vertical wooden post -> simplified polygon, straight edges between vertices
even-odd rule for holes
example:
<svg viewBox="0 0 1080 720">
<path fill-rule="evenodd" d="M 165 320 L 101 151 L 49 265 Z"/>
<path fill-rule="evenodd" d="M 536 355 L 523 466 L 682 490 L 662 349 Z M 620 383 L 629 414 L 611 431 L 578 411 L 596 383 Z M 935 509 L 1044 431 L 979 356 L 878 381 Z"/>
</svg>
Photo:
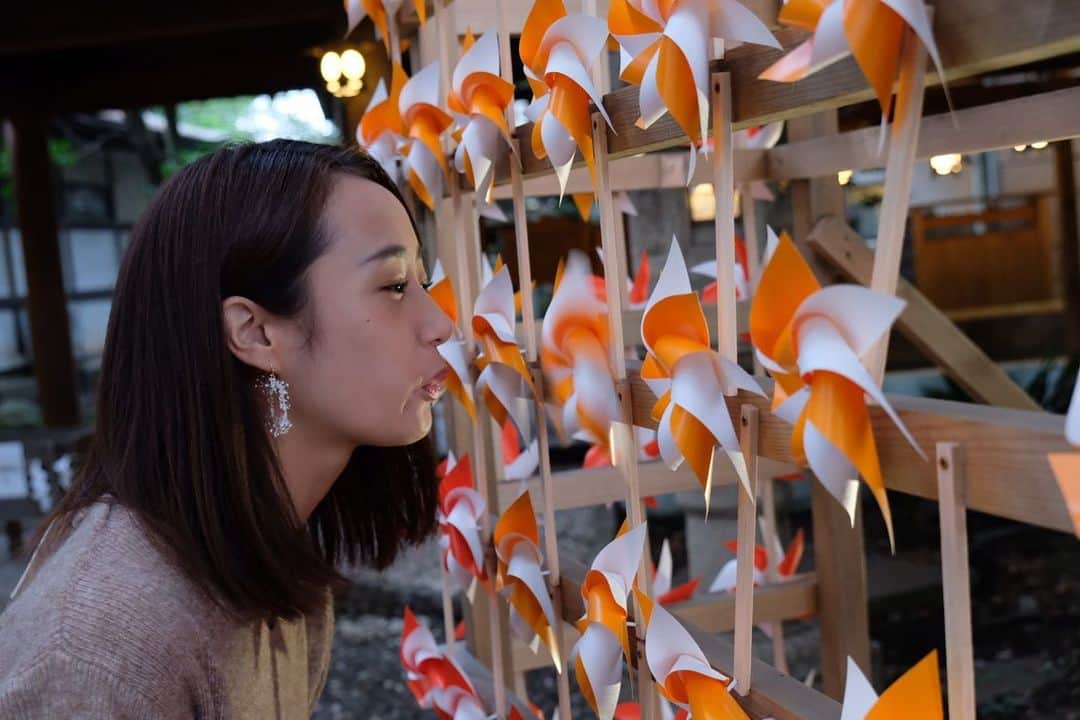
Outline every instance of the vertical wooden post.
<svg viewBox="0 0 1080 720">
<path fill-rule="evenodd" d="M 627 484 L 626 495 L 626 508 L 631 528 L 645 522 L 640 493 L 638 469 L 638 447 L 633 427 L 632 401 L 630 385 L 627 379 L 625 345 L 622 320 L 622 292 L 619 287 L 625 284 L 625 275 L 619 275 L 619 254 L 625 254 L 625 247 L 618 244 L 616 237 L 614 216 L 616 212 L 610 184 L 606 123 L 599 112 L 592 113 L 592 133 L 595 157 L 596 177 L 596 197 L 600 218 L 611 361 L 620 403 L 620 421 L 612 424 L 612 463 L 620 469 Z M 639 656 L 638 670 L 640 702 L 647 720 L 654 718 L 658 709 L 657 696 L 647 664 L 637 648 Z M 651 565 L 649 545 L 646 541 L 636 580 L 646 593 L 651 593 Z"/>
<path fill-rule="evenodd" d="M 874 290 L 891 295 L 895 295 L 903 249 L 906 221 L 910 202 L 912 177 L 922 113 L 925 82 L 926 50 L 912 29 L 905 27 L 901 61 L 901 69 L 886 165 L 885 188 L 879 219 L 879 227 L 870 287 Z M 871 374 L 879 383 L 884 376 L 889 337 L 887 333 L 871 351 L 868 362 Z"/>
<path fill-rule="evenodd" d="M 48 149 L 47 118 L 39 113 L 17 112 L 10 116 L 15 198 L 18 211 L 27 288 L 27 307 L 30 325 L 32 355 L 39 403 L 44 424 L 51 427 L 78 425 L 80 421 L 75 364 L 73 356 L 55 210 L 53 203 L 54 193 Z"/>
<path fill-rule="evenodd" d="M 966 516 L 966 485 L 962 465 L 962 453 L 957 443 L 939 441 L 937 448 L 939 509 L 941 533 L 941 559 L 946 638 L 946 672 L 948 692 L 949 720 L 975 720 L 975 685 Z"/>
<path fill-rule="evenodd" d="M 813 528 L 813 545 L 817 578 L 818 615 L 821 631 L 821 665 L 823 688 L 828 695 L 838 700 L 843 696 L 848 655 L 868 674 L 870 670 L 869 633 L 866 594 L 866 576 L 861 509 L 857 509 L 853 525 L 846 512 L 817 480 L 810 482 Z M 843 194 L 834 176 L 793 182 L 791 186 L 795 240 L 812 266 L 816 257 L 808 251 L 805 240 L 816 221 L 825 215 L 844 216 Z M 836 112 L 791 120 L 788 125 L 789 139 L 794 142 L 837 132 Z"/>
<path fill-rule="evenodd" d="M 1080 232 L 1078 228 L 1077 191 L 1073 153 L 1073 143 L 1070 138 L 1053 143 L 1058 194 L 1060 199 L 1059 211 L 1060 223 L 1060 264 L 1062 276 L 1062 288 L 1065 301 L 1066 349 L 1069 354 L 1080 353 Z"/>
<path fill-rule="evenodd" d="M 748 285 L 751 297 L 756 288 L 762 269 L 762 246 L 757 229 L 757 213 L 756 202 L 751 196 L 750 184 L 743 184 L 740 189 L 742 200 L 742 212 L 744 239 L 747 251 L 747 259 L 748 265 L 746 269 L 749 277 Z"/>
<path fill-rule="evenodd" d="M 519 163 L 520 154 L 509 157 L 513 202 L 513 212 L 519 284 L 522 300 L 522 321 L 525 338 L 526 356 L 537 393 L 534 404 L 534 412 L 543 500 L 542 514 L 544 527 L 545 554 L 548 571 L 548 587 L 551 593 L 556 622 L 554 629 L 554 642 L 559 658 L 556 668 L 559 717 L 571 718 L 569 679 L 565 670 L 566 654 L 563 647 L 561 571 L 558 550 L 550 457 L 550 443 L 544 404 L 544 388 L 543 375 L 538 366 L 537 332 L 532 288 L 532 278 L 525 199 Z M 512 83 L 510 32 L 506 16 L 507 0 L 498 0 L 498 24 L 501 76 Z M 514 111 L 512 103 L 507 111 L 508 126 L 514 130 Z"/>
<path fill-rule="evenodd" d="M 714 144 L 713 165 L 713 182 L 715 202 L 715 235 L 717 270 L 717 343 L 721 356 L 736 363 L 738 359 L 734 265 L 735 260 L 733 135 L 731 124 L 731 97 L 730 76 L 724 72 L 712 73 L 711 86 L 712 131 Z"/>
<path fill-rule="evenodd" d="M 751 691 L 754 585 L 754 561 L 757 518 L 754 500 L 757 486 L 758 410 L 753 404 L 742 404 L 741 409 L 740 445 L 742 453 L 745 458 L 751 493 L 739 490 L 737 512 L 737 565 L 734 636 L 734 677 L 736 684 L 735 691 L 744 697 Z"/>
</svg>

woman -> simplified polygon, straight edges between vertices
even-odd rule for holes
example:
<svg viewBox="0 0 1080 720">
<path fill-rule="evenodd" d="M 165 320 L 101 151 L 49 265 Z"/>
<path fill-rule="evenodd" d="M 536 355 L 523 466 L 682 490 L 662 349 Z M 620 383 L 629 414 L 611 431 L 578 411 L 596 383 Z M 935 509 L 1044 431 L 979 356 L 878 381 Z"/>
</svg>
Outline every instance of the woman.
<svg viewBox="0 0 1080 720">
<path fill-rule="evenodd" d="M 336 568 L 348 561 L 386 567 L 403 545 L 420 541 L 434 529 L 437 492 L 428 438 L 432 405 L 442 393 L 446 367 L 435 349 L 451 333 L 450 321 L 427 294 L 416 229 L 398 190 L 375 161 L 355 151 L 289 140 L 225 148 L 188 166 L 162 187 L 135 227 L 117 282 L 101 367 L 96 430 L 76 481 L 49 519 L 26 574 L 0 621 L 0 718 L 297 718 L 310 716 L 326 678 L 333 624 L 331 590 L 345 582 Z"/>
</svg>

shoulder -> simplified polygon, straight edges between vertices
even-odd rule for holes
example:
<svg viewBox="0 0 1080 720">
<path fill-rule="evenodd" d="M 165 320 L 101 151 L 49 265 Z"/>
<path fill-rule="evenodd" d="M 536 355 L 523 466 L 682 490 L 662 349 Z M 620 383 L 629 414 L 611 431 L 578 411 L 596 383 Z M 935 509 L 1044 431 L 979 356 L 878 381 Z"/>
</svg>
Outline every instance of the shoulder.
<svg viewBox="0 0 1080 720">
<path fill-rule="evenodd" d="M 52 554 L 39 563 L 0 619 L 0 683 L 11 683 L 49 665 L 55 674 L 71 676 L 72 681 L 93 677 L 122 679 L 130 692 L 142 692 L 152 701 L 175 696 L 205 682 L 204 672 L 207 637 L 205 618 L 216 609 L 155 544 L 136 517 L 123 507 L 99 503 L 86 511 Z"/>
</svg>

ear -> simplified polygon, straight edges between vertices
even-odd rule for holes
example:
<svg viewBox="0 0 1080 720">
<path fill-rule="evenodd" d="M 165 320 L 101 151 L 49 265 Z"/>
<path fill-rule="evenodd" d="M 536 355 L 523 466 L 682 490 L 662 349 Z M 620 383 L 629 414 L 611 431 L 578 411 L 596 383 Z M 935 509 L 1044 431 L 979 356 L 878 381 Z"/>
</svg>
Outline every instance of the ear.
<svg viewBox="0 0 1080 720">
<path fill-rule="evenodd" d="M 230 296 L 223 301 L 223 321 L 227 344 L 231 352 L 243 362 L 266 373 L 276 366 L 272 346 L 266 327 L 268 315 L 262 307 L 247 298 L 239 296 Z"/>
</svg>

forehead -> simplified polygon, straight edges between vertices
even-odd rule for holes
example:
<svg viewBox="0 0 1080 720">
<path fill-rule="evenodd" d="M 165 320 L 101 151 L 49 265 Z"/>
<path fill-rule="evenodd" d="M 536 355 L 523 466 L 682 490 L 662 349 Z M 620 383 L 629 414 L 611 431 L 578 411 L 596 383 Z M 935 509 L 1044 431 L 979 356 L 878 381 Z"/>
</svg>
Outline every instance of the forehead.
<svg viewBox="0 0 1080 720">
<path fill-rule="evenodd" d="M 419 254 L 419 244 L 407 213 L 401 202 L 387 189 L 371 180 L 347 175 L 337 175 L 324 210 L 324 218 L 331 241 L 335 248 L 365 257 L 388 245 L 395 244 L 404 246 L 413 258 Z"/>
</svg>

